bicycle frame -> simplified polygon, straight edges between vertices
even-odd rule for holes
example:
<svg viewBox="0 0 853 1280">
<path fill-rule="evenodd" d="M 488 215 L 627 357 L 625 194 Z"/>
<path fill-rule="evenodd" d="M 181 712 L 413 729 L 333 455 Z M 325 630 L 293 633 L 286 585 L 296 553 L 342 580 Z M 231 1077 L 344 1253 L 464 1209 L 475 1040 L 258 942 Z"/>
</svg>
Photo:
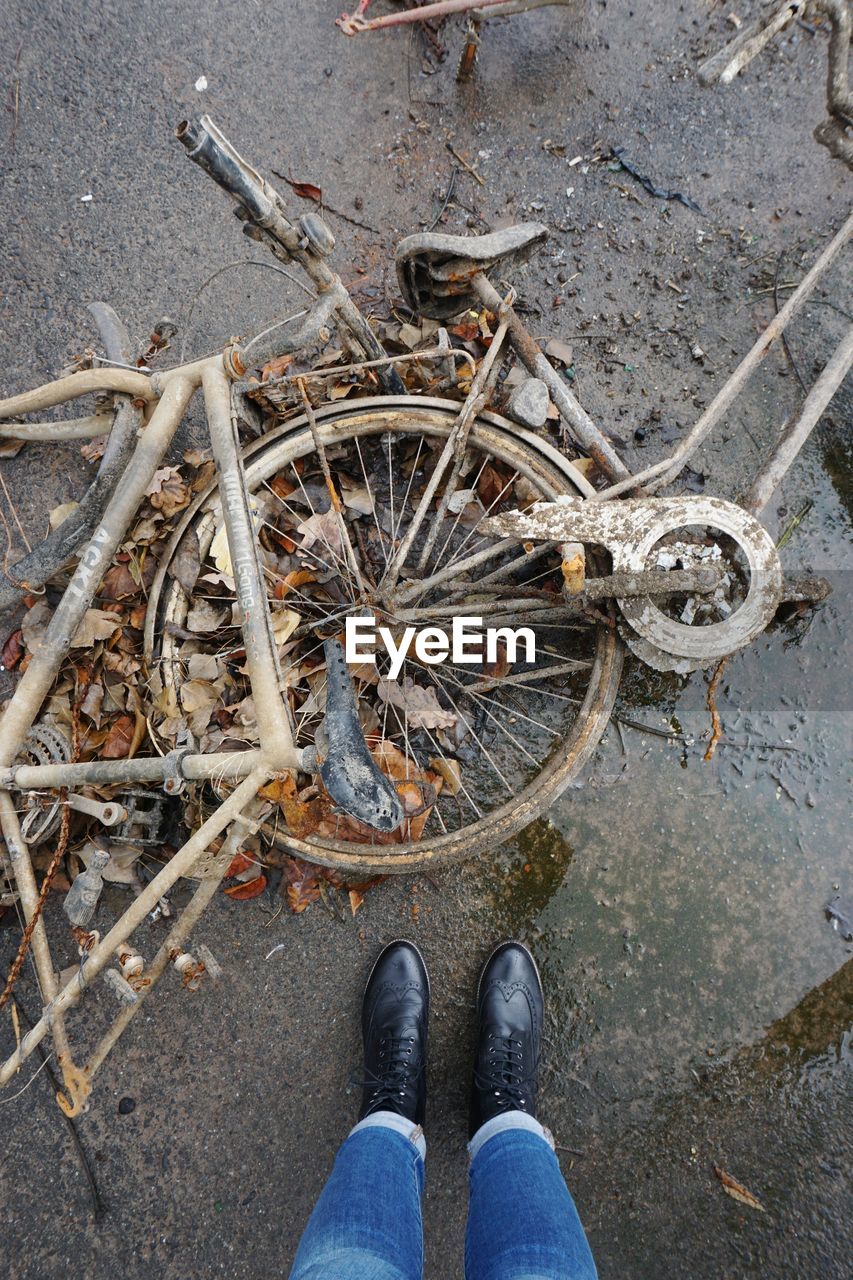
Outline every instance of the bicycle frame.
<svg viewBox="0 0 853 1280">
<path fill-rule="evenodd" d="M 0 1068 L 2 1087 L 49 1032 L 53 1035 L 65 1090 L 57 1100 L 68 1116 L 84 1110 L 95 1071 L 148 996 L 212 898 L 244 835 L 256 828 L 259 788 L 286 771 L 317 772 L 315 748 L 297 748 L 287 705 L 281 696 L 282 676 L 249 503 L 232 399 L 233 386 L 258 360 L 291 351 L 321 335 L 333 316 L 343 323 L 368 358 L 351 368 L 385 367 L 387 387 L 400 377 L 333 272 L 303 247 L 318 226 L 302 223 L 303 238 L 287 223 L 262 180 L 240 160 L 236 175 L 210 171 L 227 190 L 247 181 L 245 203 L 252 201 L 282 256 L 285 250 L 310 272 L 321 295 L 305 322 L 289 341 L 259 340 L 153 375 L 125 368 L 86 369 L 0 403 L 0 419 L 28 414 L 98 392 L 131 397 L 136 410 L 143 408 L 148 420 L 79 563 L 0 721 L 0 822 L 27 926 L 36 918 L 31 947 L 45 1004 L 41 1017 Z M 204 755 L 185 747 L 156 758 L 41 765 L 15 763 L 85 614 L 196 392 L 204 397 L 246 655 L 246 666 L 258 720 L 259 748 L 239 753 Z M 59 991 L 44 921 L 37 916 L 38 892 L 31 856 L 12 801 L 11 790 L 152 782 L 177 795 L 188 782 L 219 778 L 236 787 L 143 890 L 104 937 L 96 943 L 73 978 Z M 157 903 L 224 836 L 206 874 L 145 972 L 149 982 L 116 1018 L 83 1068 L 73 1062 L 63 1017 Z M 719 419 L 853 233 L 852 214 L 783 308 L 672 456 L 633 477 L 617 470 L 618 482 L 598 492 L 582 479 L 578 486 L 590 505 L 645 484 L 647 493 L 672 480 Z M 754 513 L 766 503 L 853 361 L 853 327 L 808 396 L 800 414 L 753 485 L 747 504 Z M 608 465 L 610 444 L 561 384 L 554 395 L 570 433 Z M 449 464 L 484 391 L 488 364 L 475 375 L 448 442 L 443 468 Z M 476 264 L 468 264 L 471 286 L 483 304 L 501 315 L 501 333 L 514 334 L 510 302 L 496 293 Z M 523 329 L 514 335 L 521 359 L 536 376 L 549 378 L 554 372 Z M 13 425 L 7 433 L 31 439 L 69 439 L 69 423 Z M 237 155 L 207 121 L 207 131 L 186 127 L 185 146 L 212 138 L 220 147 L 213 160 Z M 73 425 L 74 435 L 91 434 L 91 419 Z M 441 344 L 434 354 L 445 361 L 456 353 Z M 634 595 L 649 592 L 640 572 Z M 305 403 L 313 431 L 313 410 Z"/>
<path fill-rule="evenodd" d="M 243 810 L 267 781 L 284 770 L 316 768 L 312 749 L 296 749 L 285 703 L 280 695 L 281 676 L 248 504 L 224 358 L 221 354 L 150 377 L 118 369 L 79 373 L 5 403 L 5 412 L 19 414 L 61 403 L 93 390 L 125 392 L 156 404 L 151 418 L 46 631 L 3 716 L 0 753 L 0 825 L 8 849 L 27 923 L 32 919 L 38 895 L 30 856 L 8 789 L 160 781 L 168 792 L 177 793 L 187 781 L 216 777 L 240 784 L 161 870 L 88 957 L 85 965 L 59 992 L 44 923 L 39 919 L 32 937 L 33 952 L 41 987 L 49 1000 L 40 1019 L 0 1069 L 1 1086 L 51 1029 L 54 1035 L 67 1095 L 58 1100 L 69 1116 L 80 1112 L 98 1061 L 81 1070 L 72 1061 L 63 1024 L 64 1012 L 76 1002 L 85 986 L 114 958 L 115 950 L 231 823 L 247 823 Z M 240 611 L 247 670 L 258 716 L 259 749 L 222 758 L 177 751 L 158 758 L 85 764 L 13 765 L 101 580 L 192 399 L 202 389 L 223 499 L 222 507 Z M 202 898 L 210 899 L 226 867 L 219 858 L 215 874 L 203 881 L 193 900 L 200 915 Z M 164 945 L 171 952 L 187 933 L 193 920 L 185 911 Z M 118 1016 L 124 1027 L 142 999 Z M 160 974 L 149 971 L 148 993 Z"/>
</svg>

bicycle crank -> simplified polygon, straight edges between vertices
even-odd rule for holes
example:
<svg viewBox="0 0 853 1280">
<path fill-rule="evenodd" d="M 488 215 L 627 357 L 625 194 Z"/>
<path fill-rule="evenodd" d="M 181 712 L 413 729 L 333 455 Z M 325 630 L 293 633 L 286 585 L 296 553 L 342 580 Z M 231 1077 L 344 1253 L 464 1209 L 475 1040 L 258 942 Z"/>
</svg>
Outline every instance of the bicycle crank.
<svg viewBox="0 0 853 1280">
<path fill-rule="evenodd" d="M 655 594 L 616 595 L 623 637 L 635 654 L 655 669 L 684 672 L 710 666 L 753 641 L 769 625 L 783 597 L 782 569 L 774 543 L 764 528 L 740 507 L 717 497 L 632 498 L 612 503 L 568 497 L 492 517 L 484 523 L 484 531 L 500 537 L 604 546 L 611 554 L 614 575 L 654 573 Z M 661 568 L 680 573 L 703 566 L 723 570 L 724 587 L 717 586 L 714 599 L 700 607 L 692 596 L 673 605 L 674 590 L 661 591 Z"/>
</svg>

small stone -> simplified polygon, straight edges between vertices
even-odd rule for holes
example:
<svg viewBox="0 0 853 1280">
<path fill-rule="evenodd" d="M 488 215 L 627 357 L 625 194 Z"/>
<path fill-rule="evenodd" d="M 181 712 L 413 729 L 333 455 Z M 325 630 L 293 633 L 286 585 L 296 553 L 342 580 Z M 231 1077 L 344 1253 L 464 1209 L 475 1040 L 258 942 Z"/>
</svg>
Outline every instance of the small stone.
<svg viewBox="0 0 853 1280">
<path fill-rule="evenodd" d="M 136 1107 L 136 1100 L 129 1096 L 126 1096 L 119 1100 L 118 1109 L 119 1115 L 127 1115 L 133 1112 Z"/>
<path fill-rule="evenodd" d="M 538 378 L 528 378 L 521 385 L 514 389 L 507 404 L 507 413 L 520 424 L 532 428 L 541 428 L 546 422 L 550 398 L 546 384 Z"/>
</svg>

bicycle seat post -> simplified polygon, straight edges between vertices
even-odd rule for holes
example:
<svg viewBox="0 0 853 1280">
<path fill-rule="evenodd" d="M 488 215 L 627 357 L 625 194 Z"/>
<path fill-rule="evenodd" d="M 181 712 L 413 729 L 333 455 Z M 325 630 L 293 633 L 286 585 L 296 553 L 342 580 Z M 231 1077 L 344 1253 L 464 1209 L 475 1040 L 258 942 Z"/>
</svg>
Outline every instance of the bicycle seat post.
<svg viewBox="0 0 853 1280">
<path fill-rule="evenodd" d="M 541 379 L 578 444 L 587 452 L 604 475 L 613 481 L 628 480 L 632 476 L 611 445 L 567 387 L 537 345 L 512 307 L 505 304 L 488 277 L 522 264 L 547 239 L 548 229 L 538 223 L 524 223 L 482 236 L 466 237 L 422 232 L 405 238 L 397 248 L 396 263 L 398 278 L 405 299 L 418 314 L 444 321 L 468 309 L 484 306 L 497 315 L 503 307 L 512 346 L 531 375 Z"/>
</svg>

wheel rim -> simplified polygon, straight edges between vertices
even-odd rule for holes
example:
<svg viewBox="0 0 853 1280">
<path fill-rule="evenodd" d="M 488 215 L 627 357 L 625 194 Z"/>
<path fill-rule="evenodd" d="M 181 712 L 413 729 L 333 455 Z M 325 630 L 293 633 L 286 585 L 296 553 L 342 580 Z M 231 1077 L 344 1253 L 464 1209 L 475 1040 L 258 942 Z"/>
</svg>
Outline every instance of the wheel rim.
<svg viewBox="0 0 853 1280">
<path fill-rule="evenodd" d="M 546 598 L 534 629 L 549 656 L 540 668 L 517 663 L 490 685 L 479 668 L 451 671 L 407 661 L 399 677 L 436 690 L 434 699 L 455 722 L 452 732 L 474 738 L 475 765 L 461 765 L 462 785 L 451 800 L 442 781 L 419 838 L 385 846 L 350 830 L 339 840 L 326 824 L 322 836 L 287 833 L 286 844 L 294 853 L 324 865 L 361 872 L 409 871 L 467 858 L 516 834 L 559 795 L 597 744 L 608 721 L 619 679 L 623 651 L 611 627 L 585 627 L 580 634 L 587 650 L 581 674 L 561 672 L 568 656 L 546 642 L 558 632 L 573 637 Z M 394 455 L 417 455 L 408 473 L 409 495 L 427 466 L 426 452 L 418 468 L 424 441 L 444 442 L 459 408 L 455 404 L 407 397 L 364 402 L 317 411 L 318 427 L 326 450 L 347 449 L 347 461 L 358 458 L 373 501 L 374 536 L 381 550 L 401 537 L 417 497 L 399 504 L 388 525 L 388 489 L 394 500 Z M 489 515 L 502 500 L 517 505 L 523 482 L 527 501 L 589 487 L 554 449 L 494 415 L 483 415 L 473 426 L 468 446 L 472 463 L 464 481 L 477 496 L 464 509 L 472 526 L 467 534 L 460 515 L 443 552 L 442 539 L 454 515 L 448 514 L 426 566 L 427 578 L 490 551 L 490 542 L 476 535 L 480 509 Z M 197 532 L 204 565 L 216 525 L 214 488 L 189 508 L 172 538 L 151 591 L 145 656 L 160 667 L 164 683 L 178 691 L 182 681 L 180 645 L 167 628 L 184 626 L 189 603 L 167 569 L 189 528 Z M 255 443 L 245 454 L 248 487 L 267 503 L 271 480 L 282 490 L 285 468 L 298 480 L 294 463 L 315 454 L 311 437 L 304 423 L 296 419 Z M 424 723 L 410 724 L 409 710 L 389 703 L 396 693 L 386 682 L 382 696 L 359 685 L 367 703 L 384 714 L 379 738 L 395 740 L 387 731 L 389 706 L 403 755 L 426 774 L 425 758 L 434 746 L 435 760 L 453 761 L 456 770 L 463 755 L 423 711 Z M 435 608 L 455 607 L 460 588 L 457 577 L 414 601 L 423 614 L 417 625 L 426 625 Z M 507 577 L 513 591 L 542 592 L 527 570 Z M 377 449 L 387 456 L 390 485 L 374 474 Z M 362 566 L 380 576 L 360 530 Z M 486 560 L 482 573 L 503 571 L 507 557 Z M 294 711 L 304 730 L 311 730 L 311 715 L 302 715 L 297 690 Z M 503 608 L 497 583 L 486 597 L 486 605 Z M 280 519 L 293 520 L 293 492 L 280 501 L 291 512 Z M 548 586 L 553 563 L 534 577 Z M 318 544 L 332 567 L 332 543 Z M 483 473 L 491 480 L 491 490 L 481 498 Z M 494 787 L 487 797 L 482 779 L 490 774 Z M 313 512 L 311 487 L 299 481 Z M 461 605 L 468 609 L 470 588 L 462 592 Z M 479 735 L 475 728 L 468 707 L 477 711 Z M 498 472 L 497 483 L 484 471 L 487 466 Z M 300 513 L 309 515 L 300 494 Z M 367 513 L 352 522 L 368 523 Z"/>
</svg>

